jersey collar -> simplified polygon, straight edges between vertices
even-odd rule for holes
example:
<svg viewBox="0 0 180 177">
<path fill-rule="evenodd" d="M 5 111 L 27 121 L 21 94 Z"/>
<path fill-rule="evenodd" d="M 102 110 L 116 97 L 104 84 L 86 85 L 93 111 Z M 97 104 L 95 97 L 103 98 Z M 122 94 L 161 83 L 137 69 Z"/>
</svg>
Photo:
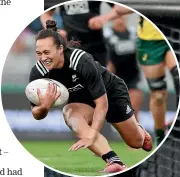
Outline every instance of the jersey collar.
<svg viewBox="0 0 180 177">
<path fill-rule="evenodd" d="M 41 74 L 43 76 L 44 76 L 49 73 L 49 71 L 44 65 L 42 61 L 38 60 L 36 64 L 36 67 Z"/>
</svg>

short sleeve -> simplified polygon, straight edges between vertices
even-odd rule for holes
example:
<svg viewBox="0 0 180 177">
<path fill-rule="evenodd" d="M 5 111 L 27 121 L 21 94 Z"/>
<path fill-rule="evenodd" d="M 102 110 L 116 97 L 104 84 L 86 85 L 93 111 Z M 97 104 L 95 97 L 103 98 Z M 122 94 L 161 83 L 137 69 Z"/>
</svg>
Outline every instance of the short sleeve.
<svg viewBox="0 0 180 177">
<path fill-rule="evenodd" d="M 35 80 L 47 77 L 48 72 L 45 72 L 43 73 L 44 70 L 38 69 L 37 68 L 36 64 L 31 70 L 29 77 L 29 82 L 31 82 Z"/>
<path fill-rule="evenodd" d="M 103 79 L 98 69 L 98 67 L 94 61 L 94 60 L 91 54 L 85 53 L 81 58 L 77 66 L 77 71 L 81 78 L 83 78 L 84 81 L 90 93 L 93 98 L 94 101 L 106 93 L 105 85 L 104 84 Z"/>
</svg>

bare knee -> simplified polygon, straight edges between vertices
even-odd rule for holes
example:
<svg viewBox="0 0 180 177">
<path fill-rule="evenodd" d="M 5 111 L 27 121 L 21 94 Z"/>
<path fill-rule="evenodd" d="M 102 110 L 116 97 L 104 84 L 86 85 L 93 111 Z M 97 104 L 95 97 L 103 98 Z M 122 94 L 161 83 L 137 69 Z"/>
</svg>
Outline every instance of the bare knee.
<svg viewBox="0 0 180 177">
<path fill-rule="evenodd" d="M 70 118 L 70 116 L 72 112 L 72 108 L 70 106 L 66 105 L 67 106 L 64 106 L 62 111 L 64 119 L 66 124 L 68 125 L 68 122 Z"/>
<path fill-rule="evenodd" d="M 89 127 L 84 117 L 82 112 L 77 109 L 79 107 L 73 104 L 68 104 L 70 105 L 66 105 L 63 109 L 63 114 L 66 125 L 73 131 L 74 131 L 77 137 L 77 138 L 81 139 L 82 138 L 86 135 L 87 135 L 88 131 L 89 131 Z"/>
<path fill-rule="evenodd" d="M 78 132 L 78 124 L 79 120 L 78 116 L 73 116 L 73 110 L 72 106 L 68 105 L 66 105 L 65 107 L 64 105 L 63 112 L 63 116 L 66 124 L 69 128 L 75 132 Z"/>
<path fill-rule="evenodd" d="M 126 141 L 126 144 L 131 147 L 134 148 L 139 149 L 137 148 L 142 148 L 144 141 L 144 136 L 139 133 L 139 135 L 137 135 L 132 138 L 128 141 Z"/>
<path fill-rule="evenodd" d="M 132 117 L 125 121 L 118 123 L 114 123 L 113 125 L 119 133 L 127 145 L 134 148 L 141 148 L 143 145 L 144 141 L 144 137 L 143 133 L 142 128 L 141 129 L 137 123 L 135 116 L 133 115 Z"/>
<path fill-rule="evenodd" d="M 80 119 L 77 117 L 73 116 L 69 116 L 69 114 L 70 113 L 67 112 L 63 113 L 65 122 L 68 127 L 76 134 L 76 137 L 80 139 L 83 138 L 82 127 L 81 129 L 80 123 L 79 125 Z"/>
<path fill-rule="evenodd" d="M 166 91 L 154 91 L 156 92 L 152 92 L 151 95 L 151 100 L 152 104 L 156 105 L 154 106 L 159 106 L 163 105 L 166 101 L 167 94 Z"/>
</svg>

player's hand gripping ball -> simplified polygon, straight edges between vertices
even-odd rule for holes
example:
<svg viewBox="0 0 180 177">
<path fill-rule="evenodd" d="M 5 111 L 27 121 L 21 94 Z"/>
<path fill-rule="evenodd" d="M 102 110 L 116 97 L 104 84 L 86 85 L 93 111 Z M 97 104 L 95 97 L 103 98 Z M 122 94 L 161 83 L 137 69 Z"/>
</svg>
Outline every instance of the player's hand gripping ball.
<svg viewBox="0 0 180 177">
<path fill-rule="evenodd" d="M 40 89 L 40 91 L 42 95 L 45 94 L 48 87 L 48 85 L 50 82 L 56 84 L 57 88 L 57 92 L 61 94 L 60 95 L 55 102 L 52 107 L 55 107 L 60 106 L 66 104 L 69 98 L 69 94 L 68 90 L 64 85 L 57 81 L 50 79 L 38 79 L 33 81 L 28 84 L 25 91 L 26 95 L 29 100 L 29 101 L 38 106 L 40 103 L 39 98 L 37 93 L 37 89 Z"/>
</svg>

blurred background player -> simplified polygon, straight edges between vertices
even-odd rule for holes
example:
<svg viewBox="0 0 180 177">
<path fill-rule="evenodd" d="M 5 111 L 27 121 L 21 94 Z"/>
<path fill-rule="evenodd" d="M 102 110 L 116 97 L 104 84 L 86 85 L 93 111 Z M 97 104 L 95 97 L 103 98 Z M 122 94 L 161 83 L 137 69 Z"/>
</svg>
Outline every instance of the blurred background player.
<svg viewBox="0 0 180 177">
<path fill-rule="evenodd" d="M 60 7 L 61 16 L 63 20 L 64 28 L 67 33 L 67 37 L 69 41 L 72 40 L 79 41 L 81 45 L 78 47 L 92 54 L 95 60 L 99 62 L 102 66 L 106 66 L 108 58 L 107 57 L 107 50 L 103 40 L 102 30 L 101 29 L 97 30 L 90 29 L 88 25 L 89 25 L 89 20 L 93 17 L 100 15 L 100 6 L 102 2 L 98 1 L 81 1 L 77 2 L 72 2 L 64 5 Z M 45 24 L 46 20 L 52 20 L 52 15 L 50 11 L 47 11 L 46 13 L 41 16 L 41 22 L 45 28 Z M 113 4 L 107 3 L 112 6 L 115 4 Z"/>
<path fill-rule="evenodd" d="M 138 119 L 138 113 L 141 107 L 141 106 L 143 99 L 143 93 L 140 87 L 141 78 L 140 73 L 141 72 L 139 68 L 138 64 L 136 60 L 136 41 L 137 37 L 136 32 L 136 28 L 131 26 L 132 27 L 128 27 L 126 24 L 127 16 L 121 16 L 123 17 L 117 19 L 113 21 L 113 23 L 112 27 L 106 27 L 103 29 L 103 33 L 106 40 L 106 44 L 108 44 L 109 58 L 109 60 L 107 68 L 108 70 L 124 80 L 128 88 L 129 93 L 133 109 L 135 110 L 135 114 L 137 121 Z"/>
<path fill-rule="evenodd" d="M 176 88 L 177 96 L 177 101 L 178 103 L 179 93 L 178 95 L 179 89 L 179 77 L 175 59 L 172 52 L 169 47 L 167 43 L 162 35 L 149 21 L 142 17 L 141 16 L 138 27 L 138 31 L 137 54 L 137 58 L 141 65 L 143 71 L 147 80 L 151 92 L 150 95 L 150 109 L 153 115 L 155 123 L 155 130 L 157 141 L 157 145 L 164 139 L 166 126 L 165 123 L 165 117 L 167 109 L 166 106 L 167 90 L 167 86 L 165 78 L 165 69 L 168 68 L 172 75 L 174 80 L 174 84 Z"/>
<path fill-rule="evenodd" d="M 164 139 L 166 126 L 165 123 L 166 106 L 167 90 L 167 85 L 165 79 L 165 69 L 168 68 L 173 78 L 175 88 L 177 97 L 177 103 L 179 99 L 179 76 L 177 67 L 175 59 L 172 52 L 169 47 L 161 33 L 147 20 L 142 17 L 140 17 L 138 28 L 137 56 L 137 58 L 145 75 L 147 81 L 150 89 L 150 102 L 149 106 L 153 116 L 155 124 L 156 141 L 157 145 Z M 118 18 L 123 15 L 134 12 L 130 10 L 121 6 L 116 5 L 110 12 L 104 15 L 91 19 L 89 26 L 93 29 L 98 29 L 102 27 L 107 21 Z"/>
</svg>

